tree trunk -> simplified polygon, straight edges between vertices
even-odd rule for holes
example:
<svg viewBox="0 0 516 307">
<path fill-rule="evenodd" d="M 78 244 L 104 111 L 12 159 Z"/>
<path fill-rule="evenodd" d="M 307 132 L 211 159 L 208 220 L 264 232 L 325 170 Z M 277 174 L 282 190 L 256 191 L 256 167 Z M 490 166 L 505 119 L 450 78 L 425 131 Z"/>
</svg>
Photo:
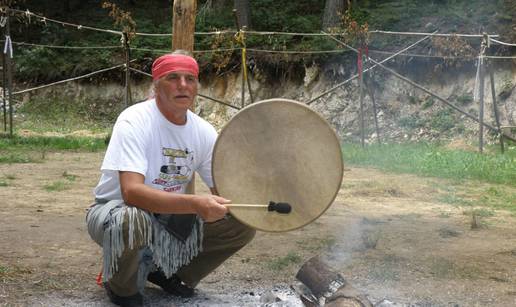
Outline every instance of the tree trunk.
<svg viewBox="0 0 516 307">
<path fill-rule="evenodd" d="M 325 5 L 322 23 L 322 29 L 325 30 L 329 28 L 338 26 L 340 22 L 341 18 L 340 16 L 344 13 L 347 8 L 347 0 L 326 0 Z"/>
<path fill-rule="evenodd" d="M 234 0 L 234 7 L 237 11 L 237 15 L 239 26 L 242 27 L 246 26 L 249 29 L 251 26 L 250 11 L 249 0 Z"/>
</svg>

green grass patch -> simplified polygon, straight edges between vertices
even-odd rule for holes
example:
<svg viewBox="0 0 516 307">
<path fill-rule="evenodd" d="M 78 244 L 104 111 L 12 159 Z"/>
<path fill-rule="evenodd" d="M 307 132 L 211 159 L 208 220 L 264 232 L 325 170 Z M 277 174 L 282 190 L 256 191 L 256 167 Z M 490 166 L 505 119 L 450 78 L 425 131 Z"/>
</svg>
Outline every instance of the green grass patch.
<svg viewBox="0 0 516 307">
<path fill-rule="evenodd" d="M 472 266 L 460 265 L 453 262 L 449 260 L 444 258 L 439 257 L 437 258 L 433 258 L 428 260 L 430 273 L 437 278 L 444 279 L 476 279 L 482 273 L 480 269 L 476 267 Z"/>
<path fill-rule="evenodd" d="M 98 151 L 106 148 L 105 139 L 103 138 L 85 137 L 63 136 L 20 136 L 16 135 L 12 138 L 6 137 L 0 137 L 0 151 L 5 150 L 21 148 L 23 149 L 52 150 L 75 150 Z"/>
<path fill-rule="evenodd" d="M 477 204 L 487 206 L 497 209 L 503 209 L 511 211 L 516 213 L 516 193 L 503 189 L 499 187 L 488 187 L 479 199 Z"/>
<path fill-rule="evenodd" d="M 50 151 L 64 151 L 68 150 L 97 152 L 106 148 L 105 138 L 83 137 L 61 136 L 20 136 L 16 135 L 11 138 L 4 136 L 0 137 L 0 163 L 33 163 L 40 162 L 45 159 L 46 153 Z"/>
<path fill-rule="evenodd" d="M 474 208 L 476 209 L 467 210 L 463 211 L 463 215 L 472 216 L 474 215 L 478 217 L 491 217 L 495 215 L 495 212 L 492 210 L 485 208 Z"/>
<path fill-rule="evenodd" d="M 76 180 L 77 176 L 77 175 L 70 174 L 66 171 L 64 171 L 62 175 L 67 181 L 72 182 Z"/>
<path fill-rule="evenodd" d="M 411 143 L 407 144 L 385 144 L 381 145 L 373 144 L 363 149 L 359 144 L 346 144 L 343 148 L 344 159 L 349 165 L 375 167 L 382 170 L 400 173 L 410 173 L 425 176 L 430 176 L 458 180 L 471 179 L 500 184 L 516 186 L 516 147 L 509 147 L 505 154 L 497 153 L 487 153 L 483 154 L 461 150 L 450 150 L 438 145 L 423 143 Z"/>
<path fill-rule="evenodd" d="M 306 238 L 296 241 L 296 245 L 300 248 L 304 250 L 312 252 L 327 249 L 333 246 L 336 242 L 336 238 L 332 236 L 330 236 L 327 238 L 318 239 L 312 238 Z"/>
<path fill-rule="evenodd" d="M 44 189 L 49 192 L 57 192 L 66 190 L 70 189 L 70 183 L 67 181 L 60 180 L 53 182 L 44 186 Z"/>
<path fill-rule="evenodd" d="M 11 174 L 7 174 L 6 173 L 5 178 L 9 180 L 13 180 L 17 178 L 15 175 Z"/>
<path fill-rule="evenodd" d="M 15 176 L 11 174 L 7 174 L 3 176 L 5 177 L 4 178 L 0 178 L 0 187 L 6 187 L 10 185 L 10 183 L 9 181 L 16 179 L 16 176 Z"/>
<path fill-rule="evenodd" d="M 275 259 L 267 263 L 267 266 L 270 270 L 277 271 L 283 270 L 289 266 L 293 264 L 297 264 L 301 262 L 301 256 L 294 252 L 289 252 L 286 256 Z"/>
<path fill-rule="evenodd" d="M 440 202 L 453 205 L 462 206 L 470 206 L 472 205 L 472 201 L 463 198 L 454 194 L 450 193 L 451 194 L 445 194 L 438 197 L 437 200 Z"/>
</svg>

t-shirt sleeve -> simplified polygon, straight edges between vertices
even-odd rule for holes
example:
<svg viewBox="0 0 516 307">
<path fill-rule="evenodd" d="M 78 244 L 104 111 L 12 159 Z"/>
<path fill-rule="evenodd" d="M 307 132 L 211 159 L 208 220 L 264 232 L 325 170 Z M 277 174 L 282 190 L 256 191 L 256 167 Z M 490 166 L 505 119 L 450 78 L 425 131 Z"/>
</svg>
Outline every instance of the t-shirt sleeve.
<svg viewBox="0 0 516 307">
<path fill-rule="evenodd" d="M 142 129 L 137 129 L 133 124 L 126 120 L 118 120 L 114 126 L 113 131 L 101 169 L 101 170 L 128 171 L 139 173 L 145 176 L 148 166 L 145 152 L 146 144 Z"/>
<path fill-rule="evenodd" d="M 206 125 L 204 133 L 203 144 L 203 149 L 202 159 L 197 170 L 197 171 L 206 185 L 210 188 L 213 188 L 214 186 L 212 175 L 212 155 L 214 146 L 218 135 L 215 129 L 210 125 Z"/>
</svg>

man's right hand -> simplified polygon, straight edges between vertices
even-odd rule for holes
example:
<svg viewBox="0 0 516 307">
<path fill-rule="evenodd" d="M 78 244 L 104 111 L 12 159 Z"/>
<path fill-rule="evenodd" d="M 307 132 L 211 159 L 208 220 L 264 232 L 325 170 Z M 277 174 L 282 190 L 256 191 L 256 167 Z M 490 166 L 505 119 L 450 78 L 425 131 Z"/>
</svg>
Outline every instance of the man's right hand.
<svg viewBox="0 0 516 307">
<path fill-rule="evenodd" d="M 213 222 L 222 219 L 228 212 L 228 208 L 224 204 L 230 203 L 230 201 L 222 197 L 214 195 L 205 195 L 201 196 L 195 196 L 195 209 L 198 215 L 206 222 Z"/>
</svg>

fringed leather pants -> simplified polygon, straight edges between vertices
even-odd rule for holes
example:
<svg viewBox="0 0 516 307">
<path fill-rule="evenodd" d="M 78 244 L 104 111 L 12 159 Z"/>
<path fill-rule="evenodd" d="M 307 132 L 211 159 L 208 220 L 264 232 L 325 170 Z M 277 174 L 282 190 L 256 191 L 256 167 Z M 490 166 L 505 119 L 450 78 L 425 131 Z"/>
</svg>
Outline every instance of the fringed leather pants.
<svg viewBox="0 0 516 307">
<path fill-rule="evenodd" d="M 181 245 L 169 243 L 168 233 L 154 217 L 146 211 L 133 207 L 127 206 L 120 200 L 94 204 L 87 213 L 86 220 L 91 238 L 103 248 L 104 258 L 103 271 L 104 281 L 109 282 L 110 288 L 119 296 L 129 296 L 143 291 L 148 273 L 157 269 L 163 269 L 164 263 L 175 264 L 168 268 L 167 275 L 174 273 L 188 286 L 194 287 L 206 276 L 232 255 L 251 241 L 255 234 L 255 230 L 242 224 L 230 215 L 226 218 L 212 223 L 205 223 L 201 229 L 202 234 L 192 234 L 194 240 L 202 239 L 202 248 L 193 255 L 186 255 L 176 249 L 181 249 Z M 165 259 L 168 257 L 173 257 L 181 259 Z M 156 238 L 160 238 L 160 242 L 156 244 Z"/>
</svg>

